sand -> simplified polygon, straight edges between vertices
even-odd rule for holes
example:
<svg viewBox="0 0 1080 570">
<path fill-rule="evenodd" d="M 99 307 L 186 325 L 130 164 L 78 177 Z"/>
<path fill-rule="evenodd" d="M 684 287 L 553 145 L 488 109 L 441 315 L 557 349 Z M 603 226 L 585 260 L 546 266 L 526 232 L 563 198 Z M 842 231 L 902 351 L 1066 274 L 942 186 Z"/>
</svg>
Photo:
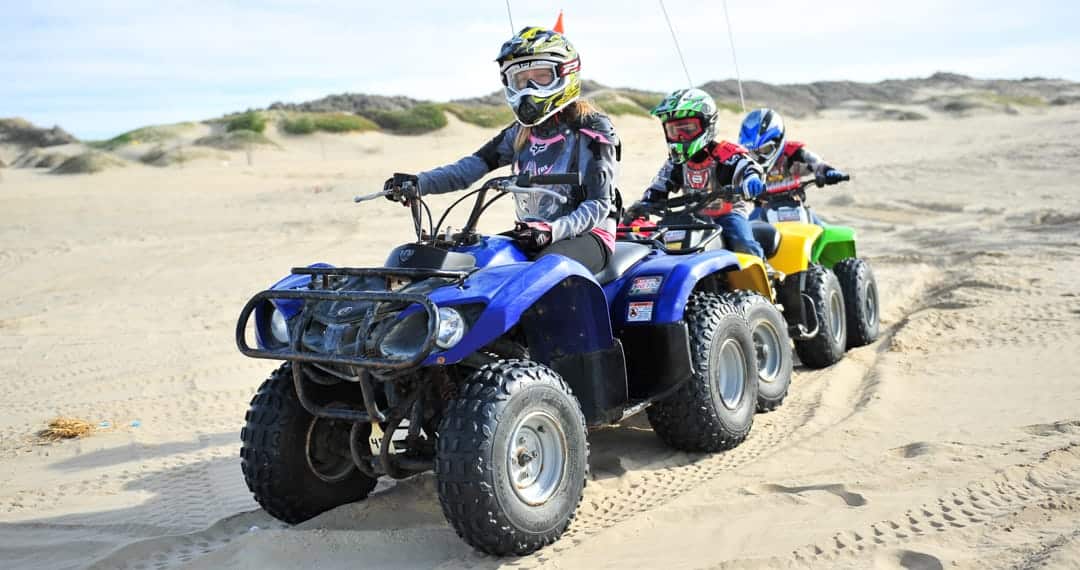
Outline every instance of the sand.
<svg viewBox="0 0 1080 570">
<path fill-rule="evenodd" d="M 456 122 L 430 136 L 326 135 L 275 138 L 282 148 L 233 153 L 165 169 L 137 164 L 88 176 L 53 177 L 41 171 L 7 169 L 0 184 L 0 376 L 4 397 L 0 426 L 0 568 L 21 568 L 438 568 L 514 566 L 520 568 L 747 568 L 770 567 L 895 568 L 1080 567 L 1080 195 L 1074 182 L 1080 175 L 1080 109 L 1059 108 L 1016 115 L 886 122 L 834 118 L 792 121 L 792 134 L 856 177 L 851 184 L 813 191 L 811 199 L 826 220 L 858 227 L 860 252 L 876 270 L 884 311 L 882 339 L 825 370 L 797 368 L 790 397 L 778 411 L 758 417 L 748 441 L 730 453 L 691 456 L 664 448 L 642 420 L 592 433 L 592 475 L 576 523 L 559 543 L 526 558 L 502 560 L 477 554 L 458 539 L 441 515 L 430 474 L 381 488 L 365 502 L 347 505 L 291 528 L 258 509 L 239 475 L 239 431 L 249 399 L 274 363 L 243 358 L 232 344 L 235 319 L 244 301 L 295 266 L 320 260 L 343 265 L 377 265 L 392 246 L 410 238 L 406 209 L 383 201 L 354 206 L 352 194 L 377 190 L 388 173 L 430 167 L 474 150 L 494 132 Z M 621 186 L 631 198 L 646 184 L 664 153 L 657 126 L 644 118 L 617 120 L 626 148 Z M 42 444 L 34 436 L 56 415 L 109 423 L 84 438 Z M 511 216 L 504 203 L 482 226 L 497 231 Z M 736 117 L 724 114 L 722 130 L 735 133 Z"/>
</svg>

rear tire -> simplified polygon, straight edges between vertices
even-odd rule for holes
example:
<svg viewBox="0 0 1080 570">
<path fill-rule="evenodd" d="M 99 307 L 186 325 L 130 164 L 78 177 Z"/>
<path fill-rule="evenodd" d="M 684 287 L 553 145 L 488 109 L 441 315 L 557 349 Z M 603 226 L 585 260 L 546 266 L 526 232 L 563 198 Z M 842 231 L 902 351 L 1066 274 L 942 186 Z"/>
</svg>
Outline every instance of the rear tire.
<svg viewBox="0 0 1080 570">
<path fill-rule="evenodd" d="M 242 430 L 241 465 L 245 481 L 257 502 L 273 517 L 291 524 L 300 523 L 337 506 L 366 498 L 378 481 L 361 473 L 355 466 L 348 452 L 349 424 L 312 416 L 300 403 L 294 388 L 291 364 L 285 362 L 258 389 L 245 416 L 246 424 Z"/>
<path fill-rule="evenodd" d="M 770 301 L 760 294 L 748 291 L 736 291 L 725 295 L 725 300 L 737 307 L 747 320 L 754 341 L 758 378 L 757 412 L 769 412 L 780 406 L 788 393 L 792 377 L 793 363 L 792 343 L 787 331 L 787 324 L 781 312 Z"/>
<path fill-rule="evenodd" d="M 758 387 L 754 342 L 746 320 L 735 306 L 715 294 L 700 292 L 692 294 L 686 305 L 685 318 L 689 327 L 692 360 L 695 371 L 692 377 L 681 385 L 675 393 L 649 407 L 647 411 L 648 418 L 656 434 L 668 445 L 676 449 L 693 452 L 717 452 L 735 447 L 745 440 L 752 426 Z"/>
<path fill-rule="evenodd" d="M 795 342 L 795 349 L 802 363 L 811 368 L 824 368 L 837 362 L 844 356 L 847 340 L 847 325 L 843 292 L 835 274 L 820 265 L 810 265 L 806 271 L 805 287 L 804 294 L 811 299 L 818 328 L 817 334 L 812 338 Z"/>
<path fill-rule="evenodd" d="M 588 469 L 588 450 L 585 421 L 579 403 L 561 377 L 550 368 L 528 360 L 509 359 L 482 366 L 461 386 L 458 397 L 450 402 L 439 428 L 435 469 L 442 512 L 461 538 L 478 550 L 495 555 L 526 555 L 558 540 L 572 521 L 582 496 Z"/>
<path fill-rule="evenodd" d="M 833 270 L 839 281 L 844 295 L 847 320 L 847 347 L 852 348 L 866 345 L 875 341 L 879 335 L 880 321 L 880 309 L 876 281 L 870 266 L 865 260 L 857 258 L 848 258 L 834 265 Z"/>
</svg>

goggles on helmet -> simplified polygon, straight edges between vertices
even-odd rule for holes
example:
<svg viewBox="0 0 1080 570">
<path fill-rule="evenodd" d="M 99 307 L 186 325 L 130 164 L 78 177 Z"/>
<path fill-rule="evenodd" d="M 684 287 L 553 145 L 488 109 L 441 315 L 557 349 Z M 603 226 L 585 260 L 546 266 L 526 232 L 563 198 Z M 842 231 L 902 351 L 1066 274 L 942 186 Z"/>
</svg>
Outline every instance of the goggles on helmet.
<svg viewBox="0 0 1080 570">
<path fill-rule="evenodd" d="M 521 61 L 507 64 L 502 71 L 502 81 L 508 91 L 514 94 L 523 94 L 527 90 L 534 94 L 543 95 L 558 89 L 560 82 L 559 65 L 555 62 L 544 60 L 532 60 L 528 61 Z"/>
<path fill-rule="evenodd" d="M 751 149 L 751 153 L 759 162 L 762 161 L 767 160 L 772 157 L 777 148 L 777 141 L 772 140 L 762 144 L 755 149 Z"/>
<path fill-rule="evenodd" d="M 687 142 L 696 138 L 702 134 L 704 130 L 700 118 L 696 117 L 690 117 L 679 119 L 671 120 L 664 123 L 665 136 L 668 142 Z"/>
</svg>

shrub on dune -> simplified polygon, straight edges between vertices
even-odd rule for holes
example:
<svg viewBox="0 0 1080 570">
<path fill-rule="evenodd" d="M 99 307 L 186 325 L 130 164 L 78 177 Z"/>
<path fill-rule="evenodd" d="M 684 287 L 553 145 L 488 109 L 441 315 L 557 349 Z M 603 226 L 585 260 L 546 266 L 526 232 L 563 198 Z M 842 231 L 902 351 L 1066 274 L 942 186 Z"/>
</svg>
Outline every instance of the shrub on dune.
<svg viewBox="0 0 1080 570">
<path fill-rule="evenodd" d="M 285 118 L 281 124 L 282 130 L 289 134 L 298 135 L 309 134 L 319 131 L 333 133 L 361 132 L 379 129 L 377 124 L 364 117 L 343 113 L 308 113 Z"/>
<path fill-rule="evenodd" d="M 262 133 L 265 129 L 267 122 L 266 118 L 259 113 L 254 111 L 249 111 L 229 118 L 226 124 L 226 131 L 230 132 L 239 131 L 251 131 L 257 133 Z"/>
<path fill-rule="evenodd" d="M 449 103 L 442 106 L 445 110 L 464 122 L 487 128 L 504 127 L 514 121 L 513 112 L 505 105 L 465 105 L 454 103 Z"/>
<path fill-rule="evenodd" d="M 437 130 L 446 126 L 448 122 L 440 105 L 424 103 L 405 110 L 391 111 L 371 111 L 367 116 L 381 128 L 399 134 L 421 134 Z"/>
<path fill-rule="evenodd" d="M 89 147 L 109 151 L 133 144 L 157 143 L 174 139 L 180 136 L 183 131 L 196 126 L 190 122 L 167 125 L 159 125 L 143 127 L 126 132 L 105 141 L 94 141 L 86 143 Z"/>
<path fill-rule="evenodd" d="M 126 166 L 123 161 L 103 152 L 97 151 L 89 151 L 78 155 L 70 157 L 51 170 L 50 173 L 55 174 L 90 174 L 100 172 L 108 168 Z"/>
<path fill-rule="evenodd" d="M 251 146 L 278 146 L 263 134 L 248 130 L 236 130 L 234 131 L 214 134 L 200 138 L 194 141 L 193 145 L 206 146 L 223 150 L 243 150 Z"/>
</svg>

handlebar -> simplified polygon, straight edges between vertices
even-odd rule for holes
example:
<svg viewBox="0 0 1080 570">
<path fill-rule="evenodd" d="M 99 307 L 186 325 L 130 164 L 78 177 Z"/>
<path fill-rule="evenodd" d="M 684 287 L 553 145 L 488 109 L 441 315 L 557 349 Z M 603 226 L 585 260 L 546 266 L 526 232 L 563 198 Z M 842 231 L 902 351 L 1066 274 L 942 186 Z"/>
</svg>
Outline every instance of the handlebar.
<svg viewBox="0 0 1080 570">
<path fill-rule="evenodd" d="M 667 199 L 666 204 L 667 209 L 676 208 L 691 205 L 699 205 L 703 206 L 718 200 L 722 200 L 726 202 L 735 202 L 743 200 L 741 192 L 734 185 L 728 185 L 710 193 L 692 192 L 673 198 Z"/>
<path fill-rule="evenodd" d="M 765 195 L 770 195 L 786 193 L 805 189 L 809 185 L 818 183 L 815 175 L 807 175 L 786 183 L 771 185 L 766 187 Z M 851 181 L 851 176 L 846 174 L 836 181 L 839 182 Z"/>
<path fill-rule="evenodd" d="M 354 203 L 358 203 L 375 199 L 376 198 L 383 197 L 391 193 L 391 190 L 385 190 L 365 195 L 362 195 L 354 197 Z"/>
<path fill-rule="evenodd" d="M 482 187 L 513 193 L 532 193 L 549 195 L 561 203 L 567 203 L 567 198 L 563 195 L 550 189 L 536 187 L 543 185 L 582 185 L 582 173 L 569 173 L 534 175 L 522 173 L 515 176 L 497 177 L 488 180 Z M 354 203 L 364 202 L 389 195 L 394 190 L 384 190 L 354 197 Z"/>
</svg>

